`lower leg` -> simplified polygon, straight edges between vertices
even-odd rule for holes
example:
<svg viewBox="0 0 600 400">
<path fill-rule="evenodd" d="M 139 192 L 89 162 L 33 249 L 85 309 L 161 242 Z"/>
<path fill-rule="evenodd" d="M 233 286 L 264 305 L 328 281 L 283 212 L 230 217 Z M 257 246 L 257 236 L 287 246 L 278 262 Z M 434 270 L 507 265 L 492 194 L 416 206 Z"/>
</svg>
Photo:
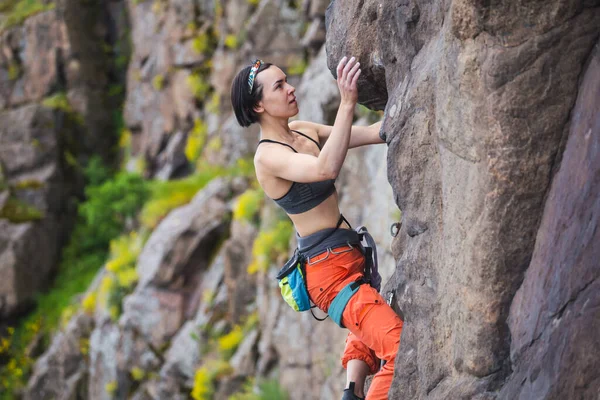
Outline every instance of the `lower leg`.
<svg viewBox="0 0 600 400">
<path fill-rule="evenodd" d="M 366 377 L 369 373 L 370 369 L 368 365 L 365 361 L 356 359 L 348 361 L 347 366 L 347 374 L 346 389 L 350 387 L 350 382 L 355 382 L 354 393 L 356 396 L 364 398 L 364 385 Z"/>
</svg>

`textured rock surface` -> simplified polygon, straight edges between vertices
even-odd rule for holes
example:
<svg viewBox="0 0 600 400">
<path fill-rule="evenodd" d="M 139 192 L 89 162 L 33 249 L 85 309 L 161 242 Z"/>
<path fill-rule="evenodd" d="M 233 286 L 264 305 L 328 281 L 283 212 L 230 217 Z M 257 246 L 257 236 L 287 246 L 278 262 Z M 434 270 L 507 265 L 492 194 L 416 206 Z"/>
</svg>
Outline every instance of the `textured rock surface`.
<svg viewBox="0 0 600 400">
<path fill-rule="evenodd" d="M 512 337 L 511 358 L 514 372 L 501 394 L 505 398 L 594 398 L 599 392 L 598 372 L 600 364 L 594 354 L 600 346 L 600 338 L 597 332 L 600 325 L 600 267 L 600 112 L 598 105 L 600 90 L 600 45 L 597 43 L 581 84 L 577 101 L 571 115 L 570 131 L 560 168 L 553 180 L 547 199 L 530 266 L 511 306 L 509 322 Z"/>
<path fill-rule="evenodd" d="M 24 398 L 28 400 L 33 400 L 42 398 L 71 399 L 87 397 L 87 366 L 85 357 L 81 350 L 91 331 L 93 324 L 92 318 L 84 313 L 80 313 L 71 319 L 64 332 L 60 332 L 54 339 L 50 348 L 36 363 L 34 374 L 28 385 Z"/>
<path fill-rule="evenodd" d="M 160 223 L 149 239 L 139 258 L 137 267 L 140 278 L 139 287 L 143 287 L 149 284 L 157 286 L 165 286 L 176 283 L 176 279 L 184 278 L 185 270 L 191 267 L 197 268 L 196 263 L 208 262 L 209 253 L 202 253 L 205 259 L 198 259 L 195 253 L 199 250 L 210 249 L 224 232 L 226 219 L 229 211 L 224 201 L 230 194 L 230 189 L 224 180 L 218 179 L 208 184 L 203 190 L 199 192 L 189 204 L 173 211 Z"/>
<path fill-rule="evenodd" d="M 118 96 L 110 96 L 106 86 L 117 83 L 116 69 L 102 47 L 114 45 L 118 41 L 123 28 L 119 12 L 122 8 L 123 2 L 84 2 L 69 0 L 55 1 L 54 10 L 34 14 L 18 25 L 3 30 L 0 34 L 0 164 L 4 165 L 6 182 L 11 188 L 11 195 L 43 212 L 44 217 L 40 221 L 12 224 L 0 216 L 0 271 L 5 278 L 0 285 L 0 319 L 16 313 L 29 303 L 33 294 L 42 288 L 55 268 L 60 250 L 70 229 L 75 211 L 72 198 L 81 195 L 83 183 L 78 168 L 72 168 L 66 159 L 76 160 L 77 165 L 85 165 L 92 152 L 110 161 L 115 138 L 113 114 L 119 102 Z M 49 104 L 43 101 L 56 95 L 67 100 L 68 105 L 57 105 L 56 97 Z M 107 19 L 112 19 L 113 25 L 107 26 Z"/>
<path fill-rule="evenodd" d="M 366 72 L 361 80 L 361 100 L 375 108 L 387 102 L 383 131 L 388 144 L 388 174 L 396 202 L 403 212 L 403 228 L 392 247 L 399 260 L 390 287 L 395 287 L 406 319 L 390 398 L 493 398 L 515 366 L 510 357 L 511 336 L 508 325 L 509 308 L 531 260 L 549 186 L 569 130 L 569 117 L 579 88 L 578 79 L 598 35 L 600 12 L 596 2 L 508 2 L 492 5 L 469 1 L 435 2 L 380 2 L 358 1 L 335 2 L 328 10 L 328 64 L 332 71 L 342 55 L 351 53 L 359 58 Z M 586 279 L 579 284 L 544 288 L 544 296 L 585 287 Z M 544 383 L 537 393 L 548 398 L 570 393 Z M 577 255 L 593 261 L 595 255 L 582 249 Z M 557 368 L 538 358 L 537 368 Z M 535 301 L 523 292 L 523 304 Z M 370 27 L 353 21 L 374 20 Z M 582 323 L 580 332 L 589 332 L 589 326 Z M 581 358 L 578 370 L 588 365 Z M 569 245 L 581 246 L 576 238 Z M 585 346 L 594 347 L 590 337 Z"/>
<path fill-rule="evenodd" d="M 67 204 L 68 195 L 73 190 L 65 180 L 67 174 L 62 164 L 62 156 L 60 142 L 61 129 L 68 129 L 63 123 L 66 115 L 37 105 L 29 105 L 13 110 L 0 112 L 0 162 L 3 166 L 3 172 L 5 183 L 9 189 L 3 193 L 7 199 L 17 200 L 30 206 L 42 213 L 43 219 L 21 222 L 0 218 L 0 272 L 3 277 L 0 284 L 0 319 L 15 313 L 30 301 L 35 293 L 46 285 L 48 275 L 54 270 L 59 248 L 68 229 L 70 209 Z"/>
</svg>

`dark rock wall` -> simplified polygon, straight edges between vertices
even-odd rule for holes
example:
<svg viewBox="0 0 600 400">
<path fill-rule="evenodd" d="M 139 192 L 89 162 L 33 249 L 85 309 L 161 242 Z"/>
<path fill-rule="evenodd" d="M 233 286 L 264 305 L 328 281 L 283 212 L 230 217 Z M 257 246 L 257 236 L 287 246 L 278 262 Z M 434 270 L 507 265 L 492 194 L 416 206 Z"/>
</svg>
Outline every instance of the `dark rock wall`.
<svg viewBox="0 0 600 400">
<path fill-rule="evenodd" d="M 572 112 L 568 139 L 560 168 L 553 180 L 547 199 L 531 262 L 523 282 L 512 303 L 509 318 L 511 334 L 511 357 L 513 374 L 502 391 L 502 398 L 593 398 L 598 395 L 600 384 L 598 364 L 594 349 L 600 348 L 600 337 L 597 333 L 600 325 L 600 228 L 600 111 L 598 107 L 600 96 L 600 46 L 597 42 L 581 83 L 577 102 Z"/>
<path fill-rule="evenodd" d="M 600 25 L 598 2 L 566 1 L 523 2 L 429 1 L 353 1 L 335 2 L 328 8 L 328 64 L 332 73 L 342 55 L 357 55 L 365 73 L 361 79 L 360 100 L 376 109 L 385 103 L 385 121 L 382 130 L 388 144 L 388 177 L 397 203 L 403 213 L 403 228 L 393 244 L 398 269 L 387 287 L 397 291 L 398 305 L 406 319 L 390 398 L 495 398 L 507 379 L 519 380 L 510 376 L 515 368 L 548 369 L 548 382 L 564 380 L 565 384 L 549 383 L 532 398 L 553 398 L 578 385 L 590 393 L 598 390 L 597 371 L 578 380 L 557 372 L 557 364 L 547 363 L 538 355 L 535 363 L 518 363 L 524 344 L 539 336 L 545 325 L 532 309 L 531 321 L 518 321 L 508 328 L 509 309 L 515 298 L 514 312 L 546 295 L 562 306 L 587 285 L 591 288 L 592 273 L 580 274 L 569 269 L 595 263 L 598 256 L 579 247 L 593 240 L 593 229 L 572 220 L 574 231 L 590 232 L 586 236 L 566 238 L 554 229 L 549 229 L 573 249 L 570 257 L 540 263 L 540 270 L 560 270 L 567 282 L 555 278 L 555 289 L 543 285 L 533 299 L 525 288 L 515 297 L 526 271 L 537 268 L 534 249 L 548 191 L 571 126 L 570 122 L 584 66 L 597 39 Z M 575 329 L 588 353 L 594 348 L 592 320 Z M 574 371 L 592 366 L 571 353 L 562 355 L 566 369 Z M 580 172 L 579 184 L 594 187 L 594 174 Z M 583 156 L 565 152 L 565 156 L 581 160 Z M 525 337 L 513 342 L 511 331 Z M 513 398 L 506 388 L 499 397 Z M 557 335 L 565 341 L 568 331 Z M 597 221 L 597 215 L 591 214 L 589 221 Z M 575 210 L 589 207 L 582 202 Z M 592 126 L 590 136 L 599 134 Z M 562 293 L 563 303 L 554 293 Z"/>
</svg>

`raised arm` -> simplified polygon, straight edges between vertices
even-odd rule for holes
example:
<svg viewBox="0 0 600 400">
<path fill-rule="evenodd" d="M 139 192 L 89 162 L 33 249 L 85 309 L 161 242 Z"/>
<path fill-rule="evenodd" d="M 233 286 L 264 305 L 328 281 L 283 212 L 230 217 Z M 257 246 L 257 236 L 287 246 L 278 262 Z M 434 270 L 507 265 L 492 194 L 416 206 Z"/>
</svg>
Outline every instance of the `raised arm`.
<svg viewBox="0 0 600 400">
<path fill-rule="evenodd" d="M 331 128 L 328 138 L 318 157 L 293 152 L 285 148 L 275 148 L 276 144 L 263 144 L 261 150 L 256 153 L 255 161 L 258 168 L 264 168 L 270 173 L 278 177 L 295 182 L 315 182 L 330 179 L 334 179 L 338 176 L 346 156 L 350 140 L 350 134 L 354 110 L 358 97 L 357 87 L 356 83 L 361 72 L 359 68 L 360 64 L 352 57 L 349 61 L 344 57 L 337 66 L 337 81 L 341 97 L 341 101 L 334 124 Z M 264 150 L 269 149 L 268 155 Z"/>
<path fill-rule="evenodd" d="M 386 143 L 380 138 L 379 134 L 382 122 L 380 121 L 376 123 L 368 126 L 352 126 L 350 140 L 348 148 L 354 148 L 366 145 Z M 326 144 L 331 134 L 333 126 L 318 124 L 306 121 L 294 121 L 294 129 L 306 131 L 313 131 L 318 135 L 319 141 L 322 145 Z"/>
</svg>

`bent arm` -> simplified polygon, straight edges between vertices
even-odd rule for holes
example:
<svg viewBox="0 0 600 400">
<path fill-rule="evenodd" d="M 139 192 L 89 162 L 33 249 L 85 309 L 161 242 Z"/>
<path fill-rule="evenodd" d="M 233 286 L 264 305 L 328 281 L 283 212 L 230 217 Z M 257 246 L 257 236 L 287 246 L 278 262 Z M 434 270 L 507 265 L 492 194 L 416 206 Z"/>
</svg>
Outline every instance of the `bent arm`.
<svg viewBox="0 0 600 400">
<path fill-rule="evenodd" d="M 346 156 L 350 139 L 350 132 L 354 108 L 354 104 L 341 104 L 334 125 L 331 129 L 330 137 L 317 157 L 307 154 L 295 153 L 288 149 L 275 144 L 263 144 L 261 150 L 256 154 L 255 161 L 257 168 L 263 169 L 272 175 L 289 181 L 306 183 L 315 182 L 331 179 L 336 179 L 341 169 Z"/>
</svg>

